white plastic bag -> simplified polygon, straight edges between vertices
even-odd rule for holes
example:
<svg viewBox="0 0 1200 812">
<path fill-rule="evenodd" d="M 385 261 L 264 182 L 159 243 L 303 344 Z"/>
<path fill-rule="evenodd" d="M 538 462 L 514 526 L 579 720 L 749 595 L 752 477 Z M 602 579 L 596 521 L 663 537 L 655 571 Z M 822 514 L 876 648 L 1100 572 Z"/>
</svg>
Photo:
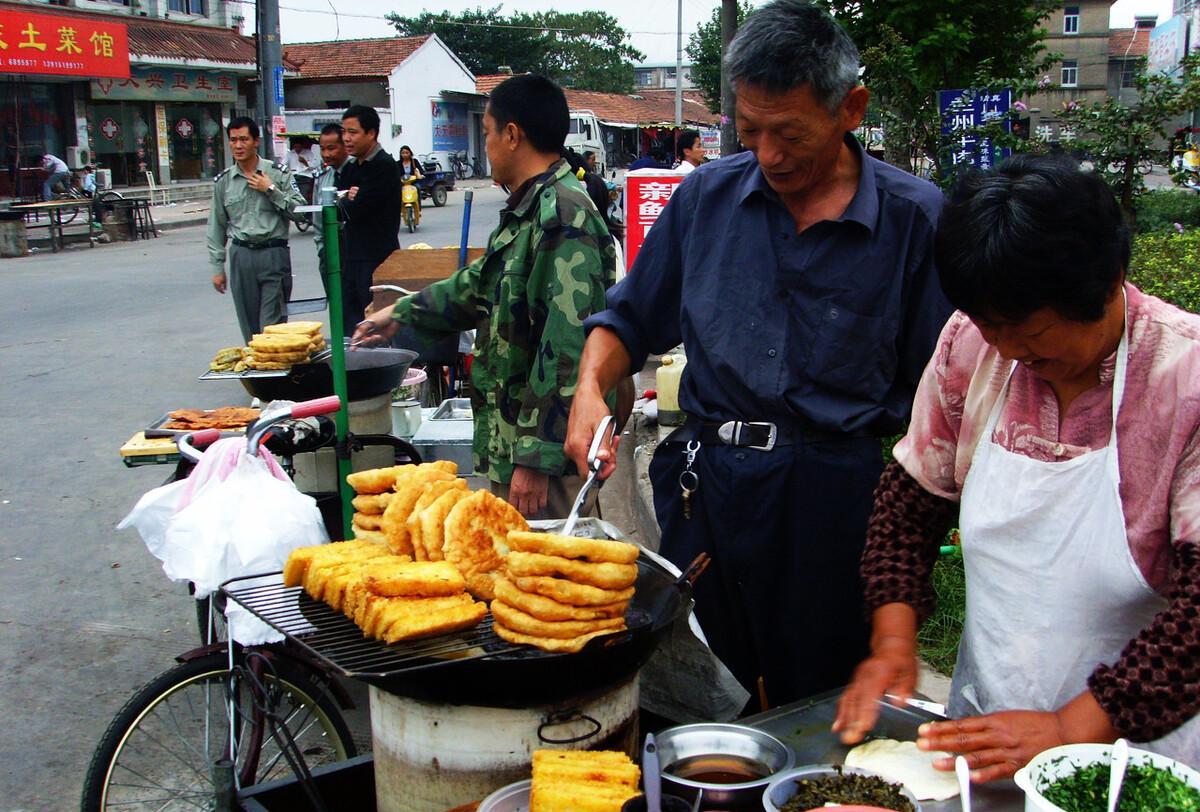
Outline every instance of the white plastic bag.
<svg viewBox="0 0 1200 812">
<path fill-rule="evenodd" d="M 197 599 L 207 597 L 229 578 L 279 571 L 293 548 L 324 543 L 329 540 L 315 499 L 300 493 L 264 449 L 262 458 L 245 454 L 245 438 L 231 438 L 212 445 L 191 478 L 161 487 L 145 495 L 118 527 L 135 526 L 150 550 L 163 564 L 164 573 L 174 580 L 194 582 Z M 231 637 L 245 646 L 280 640 L 282 636 L 231 602 L 226 612 Z"/>
</svg>

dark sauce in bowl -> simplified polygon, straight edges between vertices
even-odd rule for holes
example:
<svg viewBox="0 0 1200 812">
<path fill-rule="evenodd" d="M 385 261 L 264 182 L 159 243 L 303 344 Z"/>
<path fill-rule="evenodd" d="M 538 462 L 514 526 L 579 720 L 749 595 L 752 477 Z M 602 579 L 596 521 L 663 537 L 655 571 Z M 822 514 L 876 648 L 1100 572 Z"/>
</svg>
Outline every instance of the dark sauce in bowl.
<svg viewBox="0 0 1200 812">
<path fill-rule="evenodd" d="M 664 771 L 676 777 L 703 784 L 737 784 L 762 780 L 772 774 L 772 770 L 761 761 L 737 755 L 713 754 L 705 754 L 677 760 L 666 767 Z"/>
</svg>

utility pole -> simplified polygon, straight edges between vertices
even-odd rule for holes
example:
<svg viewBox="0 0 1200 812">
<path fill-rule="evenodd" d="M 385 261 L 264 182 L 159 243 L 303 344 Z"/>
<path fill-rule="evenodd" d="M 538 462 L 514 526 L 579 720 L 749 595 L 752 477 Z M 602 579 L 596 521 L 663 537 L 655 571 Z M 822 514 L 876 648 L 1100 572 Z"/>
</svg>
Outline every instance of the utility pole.
<svg viewBox="0 0 1200 812">
<path fill-rule="evenodd" d="M 278 0 L 258 0 L 256 4 L 256 19 L 258 70 L 260 125 L 263 135 L 263 148 L 265 157 L 281 160 L 286 156 L 274 154 L 274 142 L 273 119 L 279 114 L 283 100 L 283 73 Z"/>
<path fill-rule="evenodd" d="M 721 155 L 725 156 L 733 154 L 737 147 L 735 112 L 735 95 L 724 66 L 724 57 L 736 33 L 738 22 L 738 0 L 722 0 L 721 15 L 722 66 L 721 71 L 721 110 L 722 114 L 721 137 Z"/>
<path fill-rule="evenodd" d="M 683 14 L 682 8 L 683 0 L 678 0 L 677 7 L 677 51 L 675 85 L 675 112 L 676 140 L 678 140 L 678 130 L 682 125 L 682 82 L 683 48 L 682 26 Z"/>
</svg>

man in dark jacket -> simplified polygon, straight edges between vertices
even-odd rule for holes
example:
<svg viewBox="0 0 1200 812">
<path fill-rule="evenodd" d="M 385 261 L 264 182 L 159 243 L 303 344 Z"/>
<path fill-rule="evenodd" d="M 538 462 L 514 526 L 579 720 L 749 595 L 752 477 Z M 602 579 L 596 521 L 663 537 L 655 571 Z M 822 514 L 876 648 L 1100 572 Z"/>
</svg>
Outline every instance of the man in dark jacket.
<svg viewBox="0 0 1200 812">
<path fill-rule="evenodd" d="M 374 270 L 399 246 L 398 237 L 401 215 L 400 194 L 395 161 L 378 143 L 380 120 L 374 108 L 355 104 L 345 111 L 342 121 L 344 144 L 356 161 L 346 165 L 338 181 L 338 188 L 348 190 L 342 204 L 345 221 L 346 260 L 342 278 L 344 333 L 350 336 L 372 298 L 370 290 Z"/>
</svg>

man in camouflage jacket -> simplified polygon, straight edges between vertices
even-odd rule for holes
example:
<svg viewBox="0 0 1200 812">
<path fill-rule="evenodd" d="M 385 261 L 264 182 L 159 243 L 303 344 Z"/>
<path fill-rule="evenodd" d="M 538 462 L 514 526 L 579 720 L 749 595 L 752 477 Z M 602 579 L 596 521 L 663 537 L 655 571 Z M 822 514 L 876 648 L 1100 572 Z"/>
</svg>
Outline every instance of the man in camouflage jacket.
<svg viewBox="0 0 1200 812">
<path fill-rule="evenodd" d="M 493 491 L 512 502 L 527 518 L 563 517 L 569 510 L 580 482 L 562 449 L 584 339 L 583 320 L 605 306 L 605 291 L 615 278 L 615 254 L 604 221 L 561 154 L 570 118 L 562 91 L 546 78 L 528 74 L 507 80 L 493 91 L 484 119 L 487 151 L 495 180 L 513 190 L 483 256 L 446 278 L 378 313 L 359 325 L 355 337 L 369 343 L 393 336 L 401 322 L 433 336 L 476 328 L 475 362 L 471 368 L 475 471 L 491 480 Z"/>
</svg>

